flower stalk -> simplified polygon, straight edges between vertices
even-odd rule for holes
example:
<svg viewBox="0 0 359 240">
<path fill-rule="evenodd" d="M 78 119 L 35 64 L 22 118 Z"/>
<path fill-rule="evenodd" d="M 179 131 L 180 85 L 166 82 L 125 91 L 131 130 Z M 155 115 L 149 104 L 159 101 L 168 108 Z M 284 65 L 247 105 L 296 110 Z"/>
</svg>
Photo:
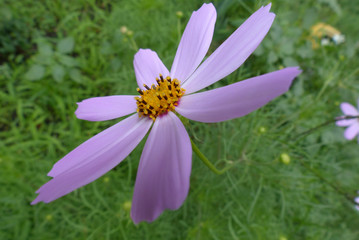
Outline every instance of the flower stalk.
<svg viewBox="0 0 359 240">
<path fill-rule="evenodd" d="M 182 33 L 182 31 L 181 18 L 183 17 L 183 13 L 182 11 L 178 11 L 176 12 L 177 20 L 177 28 L 178 42 L 180 42 Z"/>
<path fill-rule="evenodd" d="M 326 185 L 330 186 L 336 192 L 341 195 L 352 204 L 356 205 L 356 203 L 354 199 L 354 197 L 349 194 L 339 186 L 336 184 L 328 180 L 317 170 L 306 163 L 303 159 L 299 157 L 300 164 L 306 169 L 316 176 L 318 178 L 323 181 Z M 290 140 L 294 140 L 296 141 L 300 138 L 308 135 L 323 127 L 327 126 L 333 123 L 344 120 L 359 119 L 359 115 L 344 115 L 346 116 L 341 116 L 333 118 L 322 123 L 312 128 L 301 133 L 300 133 L 292 139 Z M 296 147 L 292 145 L 294 148 Z"/>
<path fill-rule="evenodd" d="M 230 165 L 220 170 L 215 167 L 208 159 L 199 149 L 193 141 L 191 138 L 191 141 L 192 149 L 204 164 L 214 173 L 218 175 L 221 175 L 227 171 L 231 168 L 234 166 L 232 165 Z"/>
<path fill-rule="evenodd" d="M 341 195 L 352 204 L 356 205 L 356 203 L 353 196 L 351 196 L 335 184 L 329 181 L 324 177 L 320 174 L 320 172 L 315 169 L 311 167 L 307 164 L 300 158 L 297 158 L 300 160 L 300 164 L 305 168 L 312 173 L 321 180 L 329 186 L 335 191 L 339 194 Z"/>
<path fill-rule="evenodd" d="M 136 43 L 132 35 L 130 38 L 131 45 L 134 50 L 137 51 L 139 50 L 139 48 Z"/>
<path fill-rule="evenodd" d="M 297 140 L 302 137 L 306 136 L 314 132 L 319 129 L 328 125 L 332 123 L 334 123 L 341 120 L 358 119 L 359 119 L 359 116 L 341 116 L 337 117 L 333 118 L 335 119 L 331 119 L 305 131 L 300 133 L 293 138 L 292 140 Z"/>
</svg>

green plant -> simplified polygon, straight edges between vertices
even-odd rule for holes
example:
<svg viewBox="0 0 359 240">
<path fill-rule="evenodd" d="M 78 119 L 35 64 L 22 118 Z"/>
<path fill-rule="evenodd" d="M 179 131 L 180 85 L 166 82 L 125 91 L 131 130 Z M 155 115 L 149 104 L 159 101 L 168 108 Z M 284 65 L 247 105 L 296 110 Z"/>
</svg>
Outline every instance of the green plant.
<svg viewBox="0 0 359 240">
<path fill-rule="evenodd" d="M 26 23 L 21 19 L 11 19 L 7 20 L 0 21 L 0 65 L 6 61 L 11 57 L 15 57 L 19 55 L 24 56 L 28 55 L 31 48 L 32 47 L 30 33 L 29 29 Z"/>
<path fill-rule="evenodd" d="M 72 80 L 76 82 L 81 82 L 81 73 L 78 62 L 71 54 L 74 48 L 75 42 L 72 37 L 68 37 L 58 41 L 55 48 L 45 39 L 40 39 L 37 41 L 38 53 L 32 57 L 31 62 L 31 66 L 25 74 L 25 78 L 32 81 L 39 80 L 43 78 L 51 76 L 56 82 L 62 82 L 65 77 L 68 77 Z"/>
</svg>

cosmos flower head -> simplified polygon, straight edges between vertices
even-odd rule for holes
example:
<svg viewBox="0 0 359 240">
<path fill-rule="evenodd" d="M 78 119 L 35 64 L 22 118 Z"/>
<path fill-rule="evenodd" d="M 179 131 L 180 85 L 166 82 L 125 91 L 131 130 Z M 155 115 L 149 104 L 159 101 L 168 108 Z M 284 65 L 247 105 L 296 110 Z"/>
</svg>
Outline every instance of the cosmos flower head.
<svg viewBox="0 0 359 240">
<path fill-rule="evenodd" d="M 347 140 L 351 140 L 355 138 L 359 133 L 359 122 L 358 118 L 353 118 L 351 119 L 345 119 L 337 121 L 336 120 L 336 125 L 339 126 L 343 127 L 347 127 L 345 131 L 344 132 L 344 136 Z M 341 109 L 344 114 L 344 117 L 349 117 L 354 116 L 352 117 L 358 116 L 359 118 L 359 112 L 357 108 L 350 104 L 345 102 L 342 102 L 340 106 Z M 358 100 L 358 107 L 359 105 L 359 98 Z M 359 141 L 359 136 L 358 138 L 358 143 Z"/>
<path fill-rule="evenodd" d="M 275 17 L 273 13 L 269 12 L 271 5 L 263 6 L 253 14 L 219 47 L 207 59 L 203 61 L 212 40 L 216 18 L 216 8 L 211 4 L 203 4 L 201 8 L 193 13 L 182 36 L 170 72 L 153 50 L 141 49 L 134 56 L 134 66 L 139 96 L 127 95 L 90 98 L 79 103 L 76 112 L 77 118 L 92 121 L 102 121 L 131 115 L 125 119 L 96 135 L 80 145 L 56 163 L 48 174 L 52 179 L 41 187 L 37 192 L 39 194 L 32 204 L 42 201 L 47 203 L 59 198 L 95 180 L 122 162 L 144 137 L 151 128 L 141 156 L 136 179 L 131 209 L 131 216 L 134 222 L 153 221 L 166 209 L 174 210 L 179 208 L 186 198 L 189 190 L 192 158 L 192 150 L 189 136 L 184 126 L 177 115 L 196 121 L 205 122 L 220 122 L 243 116 L 259 108 L 288 90 L 293 80 L 301 71 L 296 67 L 287 68 L 241 81 L 224 87 L 197 93 L 196 92 L 222 79 L 237 69 L 259 45 L 269 30 Z"/>
</svg>

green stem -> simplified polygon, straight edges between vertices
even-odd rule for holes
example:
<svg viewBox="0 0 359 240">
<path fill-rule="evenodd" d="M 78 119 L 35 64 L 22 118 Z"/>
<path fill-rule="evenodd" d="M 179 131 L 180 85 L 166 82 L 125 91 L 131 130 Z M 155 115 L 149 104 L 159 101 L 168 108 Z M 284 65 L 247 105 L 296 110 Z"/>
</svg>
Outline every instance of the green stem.
<svg viewBox="0 0 359 240">
<path fill-rule="evenodd" d="M 324 177 L 315 169 L 312 168 L 308 165 L 301 159 L 299 158 L 301 165 L 311 172 L 320 179 L 328 185 L 338 193 L 343 196 L 351 203 L 355 205 L 357 205 L 358 204 L 354 201 L 354 197 L 349 195 L 339 187 L 338 186 L 334 184 L 329 181 Z"/>
<path fill-rule="evenodd" d="M 181 19 L 178 18 L 177 21 L 177 30 L 178 42 L 180 42 L 181 38 L 181 32 L 182 34 L 181 29 Z"/>
<path fill-rule="evenodd" d="M 334 191 L 341 195 L 347 200 L 351 203 L 357 205 L 357 204 L 354 199 L 354 196 L 353 196 L 342 189 L 340 185 L 334 183 L 329 180 L 326 179 L 319 171 L 314 168 L 313 168 L 302 159 L 304 158 L 311 159 L 304 151 L 299 148 L 297 144 L 293 144 L 287 141 L 279 141 L 284 145 L 285 145 L 290 148 L 291 148 L 296 151 L 301 156 L 298 156 L 299 163 L 307 170 L 311 172 L 314 175 L 321 180 L 327 185 L 331 187 Z M 340 120 L 342 119 L 337 119 Z"/>
<path fill-rule="evenodd" d="M 335 191 L 342 196 L 351 203 L 356 205 L 358 204 L 354 201 L 354 197 L 349 194 L 345 191 L 338 185 L 333 183 L 325 178 L 319 171 L 309 165 L 300 157 L 297 158 L 302 166 L 313 174 L 327 185 L 329 186 Z M 329 124 L 337 121 L 340 120 L 352 119 L 359 118 L 359 116 L 341 116 L 327 121 L 317 126 L 299 134 L 294 140 L 298 139 L 300 136 L 307 135 L 322 127 L 329 125 Z M 296 144 L 292 144 L 287 142 L 281 142 L 284 144 L 292 148 L 297 150 L 300 153 L 299 149 L 298 149 Z M 308 158 L 310 158 L 303 152 L 301 153 Z"/>
<path fill-rule="evenodd" d="M 129 37 L 132 47 L 135 51 L 139 51 L 137 50 L 139 49 L 133 37 L 131 37 L 133 36 Z"/>
<path fill-rule="evenodd" d="M 322 86 L 322 87 L 316 97 L 316 100 L 319 100 L 321 96 L 325 91 L 326 89 L 329 85 L 333 79 L 335 79 L 334 73 L 337 72 L 337 68 L 338 68 L 340 64 L 339 65 L 339 61 L 337 61 L 337 62 L 330 73 L 329 76 Z"/>
<path fill-rule="evenodd" d="M 213 172 L 218 175 L 220 175 L 224 173 L 232 167 L 232 165 L 230 166 L 228 166 L 220 170 L 215 167 L 204 155 L 199 149 L 196 145 L 191 138 L 191 142 L 192 148 L 193 150 L 196 154 L 207 167 Z"/>
<path fill-rule="evenodd" d="M 312 128 L 301 133 L 300 133 L 291 140 L 296 140 L 303 136 L 304 136 L 308 135 L 317 130 L 330 124 L 340 120 L 345 120 L 359 118 L 359 116 L 341 116 L 327 121 L 319 125 Z"/>
</svg>

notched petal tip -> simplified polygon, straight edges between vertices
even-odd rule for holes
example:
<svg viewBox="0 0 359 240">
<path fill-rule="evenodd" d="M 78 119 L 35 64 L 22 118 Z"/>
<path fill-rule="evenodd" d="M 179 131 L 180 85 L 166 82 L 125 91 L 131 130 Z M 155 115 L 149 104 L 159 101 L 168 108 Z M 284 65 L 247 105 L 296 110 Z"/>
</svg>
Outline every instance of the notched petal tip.
<svg viewBox="0 0 359 240">
<path fill-rule="evenodd" d="M 151 49 L 145 48 L 140 48 L 135 54 L 135 56 L 139 54 L 145 53 L 146 52 L 156 52 Z"/>
<path fill-rule="evenodd" d="M 113 126 L 96 135 L 79 146 L 56 163 L 48 175 L 55 177 L 36 190 L 38 195 L 32 204 L 42 201 L 46 203 L 53 201 L 97 179 L 116 166 L 126 158 L 144 137 L 152 124 L 152 121 L 148 119 L 139 119 L 137 115 L 132 115 Z"/>
<path fill-rule="evenodd" d="M 154 216 L 150 218 L 146 219 L 138 219 L 134 216 L 132 212 L 131 211 L 130 216 L 135 225 L 137 225 L 141 223 L 142 222 L 143 222 L 151 223 L 156 220 L 159 216 Z"/>
<path fill-rule="evenodd" d="M 285 69 L 291 70 L 289 71 L 293 71 L 292 72 L 295 76 L 296 77 L 304 71 L 298 66 L 293 66 L 295 67 L 288 67 Z"/>
<path fill-rule="evenodd" d="M 270 8 L 271 10 L 272 3 L 267 4 L 266 6 L 262 7 L 269 12 Z"/>
<path fill-rule="evenodd" d="M 263 106 L 273 99 L 288 91 L 293 81 L 301 71 L 296 67 L 290 67 L 248 79 L 223 87 L 207 91 L 184 96 L 176 110 L 181 115 L 192 120 L 203 122 L 219 122 L 243 116 Z"/>
<path fill-rule="evenodd" d="M 47 174 L 48 177 L 55 177 L 56 174 L 55 174 L 53 170 L 55 168 L 53 167 Z"/>
<path fill-rule="evenodd" d="M 138 85 L 140 89 L 145 90 L 144 84 L 150 86 L 153 84 L 157 84 L 155 80 L 160 74 L 167 76 L 169 75 L 169 71 L 160 59 L 157 53 L 150 49 L 139 49 L 139 51 L 135 54 L 133 62 L 136 78 Z"/>
<path fill-rule="evenodd" d="M 212 40 L 217 14 L 215 7 L 211 4 L 203 4 L 198 10 L 193 12 L 187 24 L 180 41 L 171 69 L 170 74 L 171 78 L 176 78 L 181 80 L 182 84 L 188 79 L 202 61 L 208 51 L 210 45 Z"/>
<path fill-rule="evenodd" d="M 35 205 L 40 202 L 44 202 L 43 201 L 40 197 L 40 195 L 39 195 L 29 204 L 31 205 Z M 36 194 L 39 194 L 38 190 L 37 192 L 36 190 Z"/>
<path fill-rule="evenodd" d="M 75 103 L 77 104 L 77 107 L 74 113 L 76 116 L 76 117 L 80 119 L 79 117 L 80 109 L 80 105 L 83 101 Z"/>
<path fill-rule="evenodd" d="M 141 48 L 135 53 L 133 61 L 134 65 L 138 59 L 138 58 L 142 58 L 143 57 L 147 55 L 145 54 L 156 54 L 157 56 L 157 53 L 151 49 L 147 48 Z"/>
<path fill-rule="evenodd" d="M 213 4 L 211 3 L 205 3 L 201 6 L 202 7 L 197 10 L 193 12 L 197 12 L 203 8 L 208 8 L 208 10 L 212 10 L 216 11 L 216 10 Z"/>
<path fill-rule="evenodd" d="M 260 8 L 254 13 L 226 40 L 206 59 L 184 83 L 182 87 L 186 89 L 186 95 L 200 90 L 227 76 L 243 64 L 243 63 L 259 45 L 269 30 L 274 20 L 275 14 L 269 11 L 271 6 L 270 4 Z"/>
</svg>

